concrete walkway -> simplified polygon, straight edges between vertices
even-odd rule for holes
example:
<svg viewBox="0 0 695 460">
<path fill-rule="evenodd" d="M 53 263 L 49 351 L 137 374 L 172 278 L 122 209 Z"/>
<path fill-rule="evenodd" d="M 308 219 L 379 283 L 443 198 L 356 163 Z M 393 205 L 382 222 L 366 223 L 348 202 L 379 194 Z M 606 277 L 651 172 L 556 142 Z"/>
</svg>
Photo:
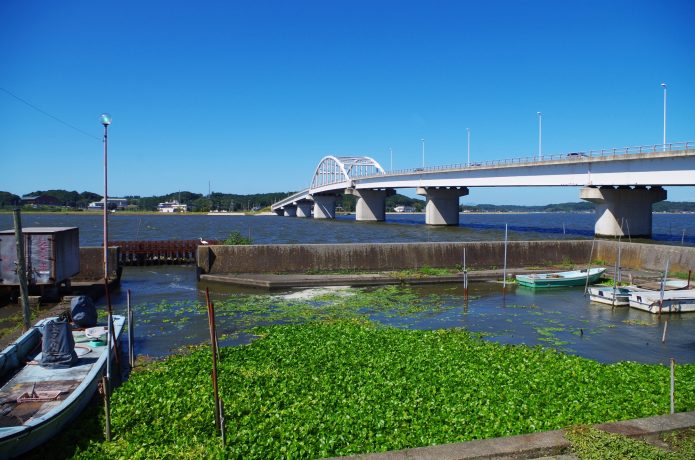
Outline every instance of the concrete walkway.
<svg viewBox="0 0 695 460">
<path fill-rule="evenodd" d="M 451 444 L 423 447 L 371 454 L 365 454 L 342 458 L 365 460 L 404 460 L 409 459 L 436 460 L 510 459 L 576 459 L 571 453 L 570 443 L 565 439 L 563 430 L 553 431 Z M 662 434 L 688 429 L 695 428 L 695 412 L 685 412 L 671 415 L 659 416 L 597 425 L 593 427 L 607 432 L 619 434 L 652 442 L 657 441 Z"/>
</svg>

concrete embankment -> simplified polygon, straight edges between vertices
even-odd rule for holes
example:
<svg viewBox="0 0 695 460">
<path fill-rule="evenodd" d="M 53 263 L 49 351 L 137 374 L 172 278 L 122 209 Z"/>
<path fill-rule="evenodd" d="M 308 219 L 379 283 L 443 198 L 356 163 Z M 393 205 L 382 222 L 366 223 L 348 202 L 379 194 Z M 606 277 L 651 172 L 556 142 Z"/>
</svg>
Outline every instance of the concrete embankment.
<svg viewBox="0 0 695 460">
<path fill-rule="evenodd" d="M 468 270 L 500 269 L 504 263 L 504 242 L 443 242 L 438 243 L 334 244 L 223 246 L 201 246 L 198 250 L 198 268 L 202 275 L 253 273 L 309 273 L 319 271 L 391 271 L 429 267 L 453 268 L 462 263 L 464 247 Z M 547 241 L 512 241 L 507 244 L 507 266 L 513 268 L 544 267 L 558 265 L 586 266 L 592 258 L 612 267 L 618 253 L 616 240 L 573 240 Z M 621 242 L 621 267 L 634 269 L 662 271 L 668 260 L 671 272 L 686 273 L 695 267 L 695 248 L 690 247 Z"/>
</svg>

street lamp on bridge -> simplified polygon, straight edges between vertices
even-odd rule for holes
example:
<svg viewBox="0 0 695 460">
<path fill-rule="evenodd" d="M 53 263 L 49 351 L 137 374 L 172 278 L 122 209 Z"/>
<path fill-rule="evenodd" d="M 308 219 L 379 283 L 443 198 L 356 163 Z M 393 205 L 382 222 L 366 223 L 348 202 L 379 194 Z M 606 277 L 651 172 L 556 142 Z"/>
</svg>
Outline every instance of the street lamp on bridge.
<svg viewBox="0 0 695 460">
<path fill-rule="evenodd" d="M 538 159 L 542 161 L 542 114 L 539 110 L 539 112 L 537 112 L 538 117 L 539 129 L 539 138 L 538 155 Z"/>
<path fill-rule="evenodd" d="M 666 83 L 661 83 L 661 87 L 663 88 L 663 150 L 666 151 L 666 130 L 667 108 L 667 87 Z"/>
</svg>

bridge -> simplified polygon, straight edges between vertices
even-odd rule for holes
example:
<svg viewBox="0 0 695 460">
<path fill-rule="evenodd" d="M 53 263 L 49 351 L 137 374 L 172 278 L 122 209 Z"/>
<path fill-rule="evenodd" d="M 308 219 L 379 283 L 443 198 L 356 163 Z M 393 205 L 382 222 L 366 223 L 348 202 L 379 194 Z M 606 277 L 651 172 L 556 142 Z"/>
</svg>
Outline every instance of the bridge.
<svg viewBox="0 0 695 460">
<path fill-rule="evenodd" d="M 469 194 L 470 188 L 483 187 L 566 186 L 581 187 L 580 198 L 596 204 L 595 235 L 600 236 L 650 236 L 652 224 L 652 204 L 667 199 L 666 186 L 695 186 L 695 142 L 675 143 L 574 152 L 546 156 L 542 158 L 524 157 L 475 163 L 408 169 L 387 172 L 378 162 L 369 157 L 326 156 L 318 164 L 309 187 L 273 204 L 271 208 L 279 215 L 298 217 L 335 218 L 336 199 L 345 194 L 357 196 L 356 221 L 385 221 L 385 197 L 394 194 L 396 188 L 416 188 L 416 193 L 426 197 L 426 225 L 459 225 L 459 198 Z"/>
</svg>

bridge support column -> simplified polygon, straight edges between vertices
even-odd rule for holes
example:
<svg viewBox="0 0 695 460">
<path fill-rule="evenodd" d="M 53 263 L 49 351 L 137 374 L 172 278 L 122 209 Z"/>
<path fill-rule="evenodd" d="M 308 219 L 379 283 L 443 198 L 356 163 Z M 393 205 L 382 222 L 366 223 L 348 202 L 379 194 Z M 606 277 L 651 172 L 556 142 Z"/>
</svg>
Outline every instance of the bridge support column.
<svg viewBox="0 0 695 460">
<path fill-rule="evenodd" d="M 302 200 L 297 202 L 296 207 L 296 217 L 306 218 L 311 217 L 311 211 L 314 203 L 308 200 Z"/>
<path fill-rule="evenodd" d="M 357 197 L 356 210 L 356 221 L 385 221 L 385 197 L 391 196 L 395 193 L 395 189 L 347 189 L 346 193 Z"/>
<path fill-rule="evenodd" d="M 596 211 L 595 236 L 611 237 L 628 235 L 632 237 L 650 237 L 652 232 L 652 204 L 667 199 L 667 192 L 663 188 L 654 186 L 648 189 L 644 187 L 631 188 L 626 186 L 616 187 L 585 187 L 581 189 L 580 198 L 596 204 Z"/>
<path fill-rule="evenodd" d="M 318 194 L 312 196 L 314 200 L 314 219 L 331 219 L 335 218 L 336 199 L 341 195 L 329 194 Z"/>
<path fill-rule="evenodd" d="M 467 187 L 453 187 L 449 188 L 443 187 L 439 188 L 435 187 L 418 187 L 417 194 L 426 196 L 426 224 L 431 225 L 458 225 L 459 221 L 459 197 L 468 195 L 469 191 Z"/>
<path fill-rule="evenodd" d="M 279 216 L 284 216 L 284 209 L 280 208 L 276 209 L 273 211 Z"/>
<path fill-rule="evenodd" d="M 293 205 L 285 205 L 283 208 L 285 218 L 286 217 L 296 217 L 297 215 L 297 206 Z"/>
</svg>

